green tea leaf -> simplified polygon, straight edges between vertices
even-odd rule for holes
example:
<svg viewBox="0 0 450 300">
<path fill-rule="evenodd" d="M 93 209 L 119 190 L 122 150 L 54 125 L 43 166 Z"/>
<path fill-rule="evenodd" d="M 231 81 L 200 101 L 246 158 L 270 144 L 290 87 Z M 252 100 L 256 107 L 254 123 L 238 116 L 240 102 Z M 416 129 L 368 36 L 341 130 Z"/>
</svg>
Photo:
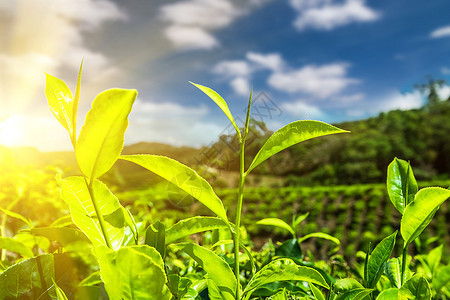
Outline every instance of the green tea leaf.
<svg viewBox="0 0 450 300">
<path fill-rule="evenodd" d="M 309 286 L 310 284 L 311 291 L 313 294 L 315 299 L 318 300 L 325 300 L 325 298 L 323 294 L 319 288 L 314 285 L 315 284 L 310 283 Z"/>
<path fill-rule="evenodd" d="M 333 287 L 333 292 L 337 295 L 335 299 L 338 300 L 350 300 L 363 299 L 369 295 L 374 289 L 365 289 L 359 282 L 354 279 L 350 278 L 346 278 L 342 279 L 336 281 Z"/>
<path fill-rule="evenodd" d="M 99 246 L 94 248 L 94 253 L 99 262 L 101 277 L 105 285 L 105 288 L 111 300 L 132 299 L 149 299 L 149 294 L 155 299 L 167 300 L 172 297 L 166 284 L 167 281 L 164 269 L 164 263 L 159 253 L 152 247 L 145 245 L 136 245 L 132 246 L 123 247 L 116 251 L 113 251 L 105 246 Z"/>
<path fill-rule="evenodd" d="M 148 227 L 146 231 L 145 240 L 145 244 L 149 246 L 154 247 L 160 254 L 164 261 L 166 251 L 165 234 L 165 226 L 159 221 L 158 221 Z"/>
<path fill-rule="evenodd" d="M 53 285 L 55 289 L 56 293 L 56 299 L 59 300 L 68 300 L 68 299 L 64 292 L 56 283 L 52 277 L 52 279 Z"/>
<path fill-rule="evenodd" d="M 179 239 L 197 233 L 217 229 L 223 229 L 228 228 L 226 224 L 223 219 L 212 217 L 196 216 L 198 217 L 194 217 L 182 220 L 170 227 L 166 231 L 166 235 L 165 239 L 167 245 Z"/>
<path fill-rule="evenodd" d="M 221 200 L 217 196 L 208 182 L 200 176 L 192 169 L 182 164 L 177 161 L 163 156 L 153 155 L 124 155 L 119 158 L 121 159 L 131 161 L 145 168 L 171 182 L 202 203 L 219 217 L 228 222 L 225 210 Z"/>
<path fill-rule="evenodd" d="M 333 286 L 333 290 L 336 294 L 340 294 L 356 289 L 360 289 L 364 288 L 356 279 L 350 278 L 343 278 L 345 279 L 341 279 L 337 280 Z"/>
<path fill-rule="evenodd" d="M 0 207 L 0 210 L 6 215 L 13 218 L 20 220 L 26 224 L 31 228 L 33 228 L 33 226 L 30 220 L 26 219 L 25 217 L 18 213 Z"/>
<path fill-rule="evenodd" d="M 69 205 L 73 221 L 84 233 L 94 245 L 107 245 L 105 240 L 97 217 L 96 212 L 85 181 L 83 177 L 69 177 L 60 181 L 61 187 L 61 196 Z M 100 212 L 103 216 L 106 229 L 113 249 L 118 249 L 122 244 L 124 237 L 124 231 L 126 224 L 123 208 L 116 197 L 111 192 L 101 181 L 95 180 L 92 186 L 94 197 L 97 201 Z"/>
<path fill-rule="evenodd" d="M 78 106 L 80 97 L 81 79 L 83 63 L 84 59 L 82 59 L 82 61 L 80 65 L 79 71 L 77 79 L 77 83 L 74 101 L 73 104 L 73 113 L 72 118 L 73 128 L 72 132 L 74 133 L 72 135 L 74 139 L 75 142 L 76 140 L 77 118 Z"/>
<path fill-rule="evenodd" d="M 57 228 L 53 227 L 42 227 L 30 229 L 30 233 L 36 236 L 43 236 L 50 240 L 58 242 L 61 246 L 66 246 L 73 243 L 80 242 L 89 243 L 89 240 L 83 232 L 79 230 L 71 228 L 61 227 Z"/>
<path fill-rule="evenodd" d="M 450 190 L 437 187 L 423 188 L 415 195 L 415 200 L 406 207 L 401 221 L 401 228 L 400 228 L 402 236 L 405 242 L 405 246 L 408 245 L 419 236 L 426 227 L 431 221 L 436 211 L 439 209 L 440 205 L 450 197 Z"/>
<path fill-rule="evenodd" d="M 128 121 L 127 117 L 136 98 L 137 94 L 136 90 L 110 89 L 99 94 L 95 99 L 89 112 L 86 117 L 85 123 L 81 130 L 76 148 L 76 156 L 78 164 L 83 174 L 92 180 L 99 177 L 109 170 L 118 158 L 122 150 L 124 142 L 124 134 L 128 125 Z"/>
<path fill-rule="evenodd" d="M 301 215 L 300 215 L 294 218 L 292 227 L 295 229 L 297 226 L 309 216 L 309 212 L 306 213 Z"/>
<path fill-rule="evenodd" d="M 287 295 L 285 290 L 282 290 L 271 297 L 272 300 L 288 300 Z"/>
<path fill-rule="evenodd" d="M 293 122 L 283 127 L 274 133 L 265 143 L 257 154 L 246 172 L 246 174 L 250 173 L 254 168 L 275 154 L 297 143 L 317 137 L 333 134 L 349 132 L 319 121 L 302 120 Z"/>
<path fill-rule="evenodd" d="M 397 233 L 397 231 L 392 234 L 381 241 L 375 248 L 371 254 L 368 261 L 367 272 L 367 288 L 374 288 L 384 271 L 386 262 L 388 261 L 393 250 Z"/>
<path fill-rule="evenodd" d="M 409 163 L 403 160 L 395 158 L 388 167 L 387 176 L 387 189 L 389 197 L 391 201 L 398 211 L 403 215 L 405 207 L 414 200 L 414 197 L 418 190 L 418 186 L 411 167 Z"/>
<path fill-rule="evenodd" d="M 434 277 L 439 266 L 443 252 L 443 244 L 441 244 L 441 245 L 431 250 L 427 256 L 427 262 L 430 269 L 430 271 L 432 275 L 432 277 Z"/>
<path fill-rule="evenodd" d="M 386 263 L 385 268 L 385 273 L 392 285 L 397 287 L 398 288 L 402 287 L 401 286 L 401 263 L 399 259 L 400 258 L 392 258 Z"/>
<path fill-rule="evenodd" d="M 290 258 L 297 262 L 302 260 L 303 258 L 303 254 L 301 249 L 299 240 L 297 239 L 290 239 L 285 241 L 280 245 L 275 248 L 275 256 L 281 257 Z"/>
<path fill-rule="evenodd" d="M 450 283 L 450 265 L 448 265 L 442 268 L 437 271 L 436 276 L 434 276 L 432 280 L 433 286 L 434 287 L 436 291 L 441 291 L 439 290 L 445 286 L 448 286 Z"/>
<path fill-rule="evenodd" d="M 181 243 L 182 247 L 181 250 L 185 252 L 195 260 L 208 274 L 210 279 L 214 281 L 218 288 L 223 299 L 228 300 L 235 300 L 236 283 L 237 284 L 233 273 L 229 265 L 220 257 L 216 254 L 210 250 L 195 244 L 191 243 Z"/>
<path fill-rule="evenodd" d="M 399 292 L 402 297 L 407 299 L 426 300 L 431 300 L 431 290 L 429 284 L 425 278 L 421 274 L 417 274 L 412 277 L 402 285 Z"/>
<path fill-rule="evenodd" d="M 34 255 L 31 249 L 21 242 L 9 237 L 0 237 L 0 249 L 11 251 L 17 253 L 21 255 L 25 258 L 29 258 L 34 256 Z"/>
<path fill-rule="evenodd" d="M 73 120 L 73 108 L 74 100 L 71 92 L 66 83 L 60 79 L 46 73 L 46 84 L 45 93 L 50 109 L 54 115 L 63 127 L 69 132 L 71 138 L 72 140 L 73 128 L 74 125 Z"/>
<path fill-rule="evenodd" d="M 340 241 L 337 238 L 325 233 L 319 232 L 314 232 L 316 233 L 311 233 L 300 238 L 299 237 L 299 241 L 300 243 L 310 238 L 320 238 L 329 240 L 333 242 L 338 245 L 340 245 Z"/>
<path fill-rule="evenodd" d="M 103 282 L 100 275 L 100 271 L 97 271 L 90 274 L 90 275 L 81 281 L 78 285 L 81 286 L 94 286 L 99 284 Z"/>
<path fill-rule="evenodd" d="M 282 220 L 277 218 L 266 218 L 256 222 L 256 224 L 261 225 L 265 225 L 278 227 L 286 230 L 290 232 L 294 238 L 296 237 L 295 232 L 292 227 Z"/>
<path fill-rule="evenodd" d="M 270 282 L 291 280 L 296 281 L 306 281 L 328 288 L 330 288 L 320 273 L 310 267 L 298 266 L 292 259 L 283 258 L 271 262 L 265 266 L 252 277 L 252 278 L 248 283 L 243 292 L 243 299 L 249 299 L 252 293 L 259 287 Z"/>
<path fill-rule="evenodd" d="M 179 276 L 178 274 L 174 274 L 172 273 L 168 275 L 168 285 L 170 290 L 173 295 L 177 297 L 177 299 L 181 299 L 188 291 L 190 286 L 191 286 L 192 282 L 189 278 Z"/>
<path fill-rule="evenodd" d="M 400 299 L 399 294 L 399 289 L 397 288 L 391 288 L 381 292 L 376 299 L 379 300 L 396 300 Z"/>
<path fill-rule="evenodd" d="M 213 100 L 226 115 L 232 124 L 235 129 L 240 140 L 241 138 L 241 133 L 236 123 L 235 122 L 226 102 L 218 93 L 211 89 L 207 87 L 191 82 L 189 82 L 198 88 Z"/>
<path fill-rule="evenodd" d="M 0 274 L 0 299 L 35 299 L 34 295 L 46 294 L 48 293 L 52 298 L 56 298 L 55 290 L 50 288 L 53 285 L 52 280 L 55 276 L 54 267 L 54 259 L 52 254 L 45 254 L 21 262 L 13 265 Z"/>
</svg>

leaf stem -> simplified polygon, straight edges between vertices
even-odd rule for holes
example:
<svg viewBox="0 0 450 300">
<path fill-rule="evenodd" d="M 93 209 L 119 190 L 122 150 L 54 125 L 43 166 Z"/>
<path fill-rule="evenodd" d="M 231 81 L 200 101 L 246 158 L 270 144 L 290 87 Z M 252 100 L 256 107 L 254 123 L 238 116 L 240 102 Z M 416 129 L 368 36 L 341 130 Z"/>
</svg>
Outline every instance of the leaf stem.
<svg viewBox="0 0 450 300">
<path fill-rule="evenodd" d="M 407 250 L 408 244 L 405 243 L 403 250 L 402 256 L 401 271 L 401 286 L 403 286 L 404 281 L 405 277 L 406 263 Z"/>
<path fill-rule="evenodd" d="M 237 205 L 236 214 L 234 242 L 234 249 L 235 271 L 235 275 L 237 283 L 236 290 L 236 299 L 240 300 L 241 297 L 240 292 L 239 277 L 240 279 L 239 262 L 240 236 L 240 223 L 243 203 L 243 199 L 244 187 L 246 175 L 244 168 L 245 168 L 245 143 L 248 133 L 249 121 L 250 117 L 250 113 L 252 98 L 252 91 L 251 91 L 248 104 L 246 119 L 244 130 L 242 137 L 240 141 L 240 150 L 239 154 L 240 158 L 240 174 L 238 196 L 238 201 Z"/>
<path fill-rule="evenodd" d="M 236 218 L 235 225 L 236 223 L 235 234 L 234 248 L 235 270 L 235 275 L 237 282 L 236 295 L 236 299 L 239 300 L 240 298 L 239 275 L 240 274 L 239 269 L 239 256 L 240 234 L 240 225 L 241 215 L 243 203 L 243 196 L 245 179 L 246 175 L 244 173 L 244 141 L 240 148 L 240 178 L 239 182 L 238 201 L 236 212 Z"/>
<path fill-rule="evenodd" d="M 97 216 L 101 229 L 101 230 L 107 246 L 111 249 L 113 249 L 110 240 L 108 233 L 105 226 L 105 222 L 101 213 L 98 207 L 98 205 L 95 199 L 94 193 L 92 188 L 93 182 L 92 178 L 88 184 L 88 182 L 85 176 L 85 180 L 91 199 Z"/>
</svg>

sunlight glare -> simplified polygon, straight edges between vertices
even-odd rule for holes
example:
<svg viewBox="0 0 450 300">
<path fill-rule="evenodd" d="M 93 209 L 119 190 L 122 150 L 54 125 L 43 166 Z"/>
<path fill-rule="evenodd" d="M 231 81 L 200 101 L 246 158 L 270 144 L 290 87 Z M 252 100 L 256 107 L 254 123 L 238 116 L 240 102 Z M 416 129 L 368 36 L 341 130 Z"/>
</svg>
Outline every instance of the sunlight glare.
<svg viewBox="0 0 450 300">
<path fill-rule="evenodd" d="M 0 145 L 7 146 L 19 146 L 20 143 L 22 138 L 23 132 L 21 128 L 21 125 L 18 119 L 10 117 L 5 120 L 1 122 L 0 123 Z"/>
</svg>

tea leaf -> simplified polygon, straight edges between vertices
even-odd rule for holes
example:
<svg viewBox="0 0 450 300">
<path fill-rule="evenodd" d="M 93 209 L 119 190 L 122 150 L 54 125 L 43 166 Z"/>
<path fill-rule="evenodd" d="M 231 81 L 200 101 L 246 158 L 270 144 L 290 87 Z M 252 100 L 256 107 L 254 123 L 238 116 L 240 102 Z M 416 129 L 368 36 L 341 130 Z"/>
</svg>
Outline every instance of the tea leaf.
<svg viewBox="0 0 450 300">
<path fill-rule="evenodd" d="M 288 258 L 292 259 L 296 261 L 301 261 L 303 258 L 303 254 L 298 239 L 290 239 L 285 241 L 280 245 L 275 248 L 275 256 Z"/>
<path fill-rule="evenodd" d="M 283 290 L 277 293 L 270 298 L 273 300 L 288 300 L 286 293 L 286 292 L 283 288 Z"/>
<path fill-rule="evenodd" d="M 99 94 L 95 99 L 89 112 L 86 117 L 85 123 L 81 130 L 76 148 L 76 155 L 78 164 L 83 174 L 92 180 L 99 177 L 109 170 L 118 158 L 122 150 L 124 142 L 124 134 L 129 122 L 127 118 L 138 93 L 134 90 L 116 89 L 110 89 Z"/>
<path fill-rule="evenodd" d="M 22 299 L 22 297 L 27 299 L 34 294 L 45 293 L 49 293 L 54 299 L 56 296 L 54 289 L 48 289 L 53 285 L 52 280 L 54 277 L 54 258 L 52 254 L 44 254 L 18 263 L 10 267 L 0 274 L 0 299 Z M 41 279 L 41 274 L 44 275 Z"/>
<path fill-rule="evenodd" d="M 303 120 L 301 121 L 296 121 L 288 124 L 272 134 L 259 151 L 246 172 L 246 174 L 250 173 L 254 168 L 275 154 L 297 143 L 317 137 L 333 134 L 349 132 L 348 131 L 342 130 L 334 126 L 318 121 Z"/>
<path fill-rule="evenodd" d="M 399 299 L 399 289 L 397 288 L 391 288 L 381 292 L 376 299 L 379 300 L 395 300 Z"/>
<path fill-rule="evenodd" d="M 368 261 L 367 270 L 367 288 L 374 288 L 384 271 L 386 262 L 387 262 L 393 250 L 395 244 L 395 240 L 397 233 L 397 231 L 392 234 L 381 241 L 375 248 L 371 254 Z"/>
<path fill-rule="evenodd" d="M 333 242 L 338 245 L 340 245 L 340 241 L 337 238 L 325 233 L 319 232 L 315 232 L 306 235 L 298 239 L 300 243 L 310 238 L 314 238 L 313 237 L 317 238 L 321 238 L 329 240 Z"/>
<path fill-rule="evenodd" d="M 26 224 L 31 228 L 33 228 L 33 226 L 30 220 L 26 219 L 25 217 L 18 213 L 0 207 L 0 210 L 6 215 L 13 218 L 20 220 Z"/>
<path fill-rule="evenodd" d="M 146 231 L 145 240 L 145 244 L 149 246 L 154 247 L 160 254 L 164 261 L 166 251 L 165 234 L 165 228 L 164 224 L 159 221 L 158 221 L 148 227 Z"/>
<path fill-rule="evenodd" d="M 56 299 L 59 300 L 68 300 L 68 299 L 64 292 L 56 283 L 52 277 L 52 279 L 53 285 L 55 289 L 56 293 Z"/>
<path fill-rule="evenodd" d="M 435 276 L 434 276 L 432 280 L 433 286 L 437 292 L 438 291 L 441 289 L 441 288 L 450 284 L 450 265 L 448 265 L 444 267 L 440 269 L 439 269 Z"/>
<path fill-rule="evenodd" d="M 218 93 L 211 89 L 207 87 L 191 82 L 189 82 L 198 88 L 213 100 L 222 110 L 226 115 L 234 127 L 239 138 L 240 141 L 241 139 L 241 133 L 236 123 L 235 122 L 226 102 Z"/>
<path fill-rule="evenodd" d="M 97 215 L 84 178 L 80 177 L 69 177 L 60 181 L 61 187 L 61 196 L 69 205 L 73 221 L 87 236 L 93 245 L 106 245 L 106 244 Z M 113 249 L 118 249 L 121 245 L 124 238 L 124 229 L 126 225 L 124 211 L 118 200 L 105 185 L 100 180 L 95 180 L 92 185 L 93 193 L 105 221 L 106 229 L 112 245 Z"/>
<path fill-rule="evenodd" d="M 416 239 L 431 221 L 436 211 L 439 209 L 440 205 L 450 197 L 450 190 L 437 187 L 423 188 L 415 195 L 415 200 L 406 207 L 401 221 L 401 228 L 400 228 L 402 236 L 405 242 L 405 246 L 410 244 L 414 240 Z"/>
<path fill-rule="evenodd" d="M 389 197 L 391 201 L 398 211 L 403 214 L 406 206 L 414 200 L 414 197 L 418 190 L 418 186 L 411 167 L 409 163 L 403 160 L 395 158 L 388 167 L 387 176 L 387 189 Z"/>
<path fill-rule="evenodd" d="M 276 218 L 266 218 L 256 222 L 256 224 L 261 225 L 266 225 L 278 227 L 284 229 L 288 231 L 292 234 L 293 238 L 297 237 L 296 236 L 294 231 L 293 228 L 284 221 L 280 219 Z"/>
<path fill-rule="evenodd" d="M 333 287 L 333 290 L 337 295 L 335 299 L 338 300 L 350 300 L 363 299 L 370 294 L 374 290 L 370 289 L 365 289 L 359 282 L 354 279 L 350 278 L 341 279 L 336 281 Z"/>
<path fill-rule="evenodd" d="M 123 247 L 116 251 L 111 250 L 105 246 L 99 246 L 94 248 L 94 253 L 99 262 L 101 278 L 102 278 L 107 292 L 111 300 L 132 299 L 148 299 L 149 294 L 155 299 L 167 300 L 172 297 L 166 284 L 167 280 L 165 273 L 163 261 L 159 253 L 152 247 L 145 245 L 136 245 L 132 246 Z"/>
<path fill-rule="evenodd" d="M 86 236 L 82 231 L 75 229 L 63 227 L 58 228 L 50 227 L 42 227 L 30 229 L 30 233 L 36 236 L 43 236 L 52 241 L 56 241 L 63 246 L 66 246 L 73 243 L 80 242 L 90 242 Z"/>
<path fill-rule="evenodd" d="M 310 283 L 309 286 L 310 284 L 311 291 L 313 294 L 315 299 L 318 300 L 325 300 L 325 298 L 323 294 L 319 288 L 314 285 L 315 284 Z"/>
<path fill-rule="evenodd" d="M 310 267 L 298 266 L 292 259 L 283 258 L 271 262 L 265 266 L 253 276 L 251 280 L 248 283 L 243 292 L 243 299 L 249 299 L 251 295 L 256 289 L 265 284 L 277 281 L 284 281 L 288 280 L 299 281 L 307 281 L 328 288 L 330 288 L 320 273 Z"/>
<path fill-rule="evenodd" d="M 195 244 L 191 243 L 182 243 L 183 248 L 182 246 L 181 250 L 185 252 L 195 260 L 208 274 L 210 279 L 212 279 L 217 286 L 223 299 L 228 300 L 234 300 L 236 288 L 236 281 L 233 273 L 229 265 L 220 257 L 210 250 Z"/>
<path fill-rule="evenodd" d="M 200 176 L 192 169 L 182 164 L 177 161 L 163 156 L 153 155 L 124 155 L 119 157 L 121 159 L 131 161 L 145 168 L 169 181 L 177 186 L 199 201 L 226 222 L 228 222 L 225 209 L 221 201 L 207 181 Z"/>
<path fill-rule="evenodd" d="M 8 237 L 0 237 L 0 249 L 11 251 L 17 253 L 21 255 L 25 258 L 29 258 L 34 256 L 34 255 L 31 249 L 21 242 Z"/>
<path fill-rule="evenodd" d="M 430 271 L 432 275 L 433 278 L 435 275 L 440 263 L 443 252 L 443 244 L 441 244 L 441 245 L 431 250 L 427 256 L 427 262 L 430 269 Z"/>
<path fill-rule="evenodd" d="M 73 104 L 73 113 L 72 117 L 73 129 L 72 128 L 73 136 L 73 140 L 76 141 L 77 118 L 78 106 L 80 97 L 81 79 L 82 70 L 83 64 L 84 59 L 83 59 L 80 65 L 79 71 L 77 79 L 77 83 L 74 101 Z"/>
<path fill-rule="evenodd" d="M 401 286 L 399 293 L 402 297 L 407 299 L 426 300 L 431 300 L 431 290 L 429 284 L 425 278 L 421 274 L 417 274 L 412 277 Z"/>
<path fill-rule="evenodd" d="M 73 138 L 73 108 L 74 100 L 71 92 L 66 83 L 60 79 L 46 73 L 46 84 L 45 93 L 50 109 L 54 115 L 63 127 L 69 132 L 71 139 Z"/>
<path fill-rule="evenodd" d="M 208 217 L 199 216 L 191 218 L 185 219 L 178 222 L 166 230 L 166 235 L 165 240 L 167 245 L 179 239 L 197 233 L 217 229 L 221 229 L 228 228 L 226 224 L 222 219 L 213 217 Z"/>
<path fill-rule="evenodd" d="M 401 260 L 398 258 L 392 258 L 386 263 L 384 272 L 393 286 L 395 286 L 398 288 L 402 287 L 401 286 Z M 411 277 L 411 272 L 407 265 L 405 271 L 405 279 L 407 279 Z"/>
</svg>

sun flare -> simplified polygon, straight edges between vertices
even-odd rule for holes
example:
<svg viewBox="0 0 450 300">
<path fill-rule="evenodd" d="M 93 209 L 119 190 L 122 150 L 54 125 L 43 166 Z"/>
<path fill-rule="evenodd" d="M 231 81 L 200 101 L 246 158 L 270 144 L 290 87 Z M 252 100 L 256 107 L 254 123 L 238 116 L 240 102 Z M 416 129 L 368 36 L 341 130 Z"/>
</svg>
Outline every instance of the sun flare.
<svg viewBox="0 0 450 300">
<path fill-rule="evenodd" d="M 21 125 L 18 119 L 11 117 L 9 117 L 4 120 L 0 122 L 0 145 L 7 146 L 19 146 L 20 143 L 22 139 L 23 133 L 23 129 L 22 131 Z"/>
</svg>

